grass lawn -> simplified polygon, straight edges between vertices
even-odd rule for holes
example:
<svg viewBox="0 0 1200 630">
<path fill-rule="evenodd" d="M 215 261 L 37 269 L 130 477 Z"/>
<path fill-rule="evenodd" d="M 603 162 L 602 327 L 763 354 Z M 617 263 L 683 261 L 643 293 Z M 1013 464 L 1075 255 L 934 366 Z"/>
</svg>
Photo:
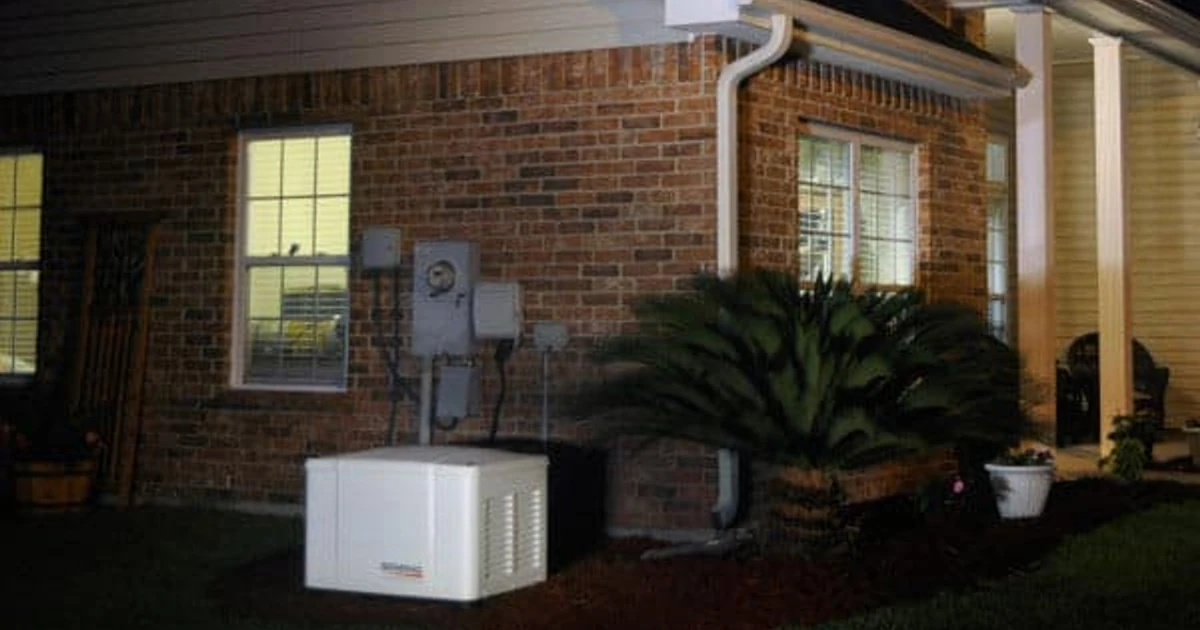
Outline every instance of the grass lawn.
<svg viewBox="0 0 1200 630">
<path fill-rule="evenodd" d="M 1089 534 L 1068 541 L 1049 557 L 1040 572 L 996 584 L 994 588 L 964 596 L 943 595 L 914 605 L 881 610 L 853 619 L 819 626 L 820 630 L 882 630 L 886 629 L 957 630 L 1004 630 L 1028 628 L 1107 630 L 1195 628 L 1200 621 L 1200 509 L 1200 503 L 1192 502 L 1180 505 L 1166 505 L 1110 523 Z"/>
<path fill-rule="evenodd" d="M 222 620 L 204 597 L 205 584 L 218 571 L 283 546 L 295 544 L 303 539 L 301 520 L 210 511 L 149 508 L 124 512 L 103 510 L 81 515 L 50 515 L 0 523 L 5 549 L 0 590 L 4 595 L 6 617 L 14 623 L 0 622 L 0 626 L 28 630 L 87 628 L 228 628 L 232 629 L 285 628 L 268 624 Z"/>
<path fill-rule="evenodd" d="M 205 585 L 220 570 L 302 541 L 301 520 L 195 510 L 148 508 L 126 512 L 99 511 L 89 514 L 0 521 L 4 553 L 0 590 L 6 603 L 0 627 L 28 630 L 82 628 L 227 628 L 238 630 L 304 627 L 220 618 L 205 597 Z M 1200 501 L 1178 505 L 1166 505 L 1116 521 L 1064 544 L 1035 574 L 996 582 L 991 589 L 966 596 L 942 596 L 913 605 L 883 610 L 853 620 L 822 626 L 823 630 L 936 629 L 1086 628 L 1090 630 L 1193 627 L 1200 616 L 1200 572 Z"/>
</svg>

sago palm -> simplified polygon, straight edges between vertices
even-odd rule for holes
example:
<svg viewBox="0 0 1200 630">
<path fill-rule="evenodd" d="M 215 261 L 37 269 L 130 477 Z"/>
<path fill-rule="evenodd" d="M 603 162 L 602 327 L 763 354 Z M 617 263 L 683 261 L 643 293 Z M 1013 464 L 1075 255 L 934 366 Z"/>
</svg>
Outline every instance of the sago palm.
<svg viewBox="0 0 1200 630">
<path fill-rule="evenodd" d="M 597 359 L 617 373 L 588 387 L 579 402 L 582 415 L 604 421 L 611 432 L 683 439 L 739 451 L 761 462 L 817 469 L 853 469 L 966 437 L 986 442 L 1008 439 L 1007 429 L 989 425 L 984 407 L 994 402 L 997 376 L 1005 374 L 1010 362 L 993 345 L 978 317 L 964 308 L 926 304 L 919 291 L 856 293 L 848 282 L 823 279 L 805 288 L 789 273 L 754 269 L 727 279 L 704 274 L 695 277 L 693 291 L 644 298 L 634 309 L 641 326 L 637 334 L 615 338 L 598 350 Z"/>
</svg>

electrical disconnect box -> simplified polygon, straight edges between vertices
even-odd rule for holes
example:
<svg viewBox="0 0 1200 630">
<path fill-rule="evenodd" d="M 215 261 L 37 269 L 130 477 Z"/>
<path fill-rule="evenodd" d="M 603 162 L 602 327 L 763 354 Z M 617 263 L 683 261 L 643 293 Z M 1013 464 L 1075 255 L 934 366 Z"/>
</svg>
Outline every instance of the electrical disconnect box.
<svg viewBox="0 0 1200 630">
<path fill-rule="evenodd" d="M 566 347 L 569 335 L 566 324 L 559 322 L 538 322 L 534 324 L 533 333 L 535 347 L 542 352 L 562 351 Z"/>
<path fill-rule="evenodd" d="M 480 339 L 518 339 L 521 331 L 522 310 L 520 284 L 514 283 L 481 282 L 476 286 L 473 308 L 473 317 L 476 337 Z"/>
<path fill-rule="evenodd" d="M 419 356 L 435 356 L 440 355 L 469 356 L 475 353 L 476 345 L 473 324 L 473 295 L 479 272 L 479 258 L 477 246 L 473 243 L 464 241 L 425 241 L 414 244 L 414 272 L 412 298 L 413 316 L 412 352 Z"/>
<path fill-rule="evenodd" d="M 480 411 L 480 369 L 473 366 L 448 365 L 441 368 L 436 393 L 436 417 L 442 419 L 463 418 L 477 415 Z"/>
<path fill-rule="evenodd" d="M 402 262 L 402 230 L 398 228 L 379 226 L 370 226 L 364 229 L 361 241 L 361 266 L 363 270 L 377 270 L 394 269 L 400 267 Z"/>
</svg>

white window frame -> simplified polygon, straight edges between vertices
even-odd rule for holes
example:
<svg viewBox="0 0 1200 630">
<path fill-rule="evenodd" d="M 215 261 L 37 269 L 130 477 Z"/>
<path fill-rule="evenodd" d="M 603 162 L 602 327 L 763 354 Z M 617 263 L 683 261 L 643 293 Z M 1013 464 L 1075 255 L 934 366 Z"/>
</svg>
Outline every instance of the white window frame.
<svg viewBox="0 0 1200 630">
<path fill-rule="evenodd" d="M 43 169 L 41 177 L 38 208 L 39 242 L 44 221 L 45 169 L 45 155 L 43 151 L 30 147 L 11 147 L 0 150 L 0 156 L 14 159 L 36 156 L 42 160 Z M 11 261 L 0 259 L 0 271 L 32 271 L 40 274 L 43 260 L 43 253 L 40 245 L 36 260 Z M 40 357 L 35 357 L 34 373 L 0 372 L 0 383 L 23 384 L 34 380 L 40 370 Z M 41 295 L 39 282 L 39 289 L 35 305 L 37 311 L 34 318 L 35 350 L 40 355 L 41 315 Z M 9 319 L 14 315 L 0 312 L 0 318 Z M 14 210 L 20 208 L 15 205 L 7 209 Z M 9 228 L 15 230 L 15 225 Z M 15 240 L 15 233 L 11 237 Z"/>
<path fill-rule="evenodd" d="M 842 262 L 845 269 L 849 269 L 851 283 L 862 285 L 860 262 L 861 228 L 859 217 L 861 183 L 860 178 L 862 149 L 863 145 L 909 154 L 912 200 L 910 223 L 912 227 L 912 257 L 911 261 L 912 283 L 895 285 L 867 285 L 880 290 L 894 290 L 918 285 L 918 241 L 920 233 L 920 200 L 919 179 L 920 147 L 914 143 L 845 128 L 815 123 L 806 123 L 797 138 L 797 143 L 805 137 L 848 143 L 850 150 L 850 163 L 847 223 L 849 227 L 849 242 Z M 799 216 L 797 216 L 797 234 L 799 234 Z M 797 173 L 797 187 L 801 182 Z M 799 169 L 799 154 L 796 164 Z"/>
<path fill-rule="evenodd" d="M 249 270 L 256 265 L 245 253 L 247 244 L 248 198 L 248 173 L 247 144 L 251 141 L 270 139 L 303 138 L 343 135 L 351 136 L 351 174 L 353 166 L 353 127 L 349 124 L 329 124 L 270 129 L 246 130 L 238 134 L 237 216 L 235 246 L 234 311 L 232 336 L 230 382 L 231 388 L 243 390 L 327 393 L 342 393 L 348 391 L 350 323 L 348 309 L 344 324 L 343 357 L 343 373 L 340 385 L 317 383 L 300 383 L 278 384 L 246 382 L 246 345 L 248 329 L 247 294 L 249 287 Z M 350 251 L 341 256 L 271 257 L 252 257 L 258 261 L 271 260 L 260 266 L 290 266 L 345 265 L 348 281 L 352 271 Z M 353 179 L 351 175 L 351 189 L 348 194 L 352 197 Z"/>
<path fill-rule="evenodd" d="M 985 261 L 987 292 L 987 306 L 986 315 L 989 327 L 998 339 L 1006 343 L 1012 343 L 1012 326 L 1011 275 L 1013 259 L 1011 248 L 1013 235 L 1012 224 L 1014 196 L 1012 186 L 1013 160 L 1012 143 L 1009 138 L 997 135 L 989 135 L 985 154 L 984 175 L 986 190 L 986 248 Z M 991 213 L 994 199 L 998 193 L 1004 200 L 1004 228 L 1000 232 L 1004 241 L 1004 258 L 1000 260 L 992 257 L 992 240 L 997 231 L 992 229 Z M 1003 165 L 1003 178 L 993 180 L 990 166 L 990 154 L 992 145 L 1004 146 L 1005 157 Z M 997 291 L 992 282 L 992 271 L 995 266 L 1002 267 L 1005 279 L 1003 291 Z M 1000 303 L 1002 315 L 1000 321 L 993 318 L 993 306 Z"/>
</svg>

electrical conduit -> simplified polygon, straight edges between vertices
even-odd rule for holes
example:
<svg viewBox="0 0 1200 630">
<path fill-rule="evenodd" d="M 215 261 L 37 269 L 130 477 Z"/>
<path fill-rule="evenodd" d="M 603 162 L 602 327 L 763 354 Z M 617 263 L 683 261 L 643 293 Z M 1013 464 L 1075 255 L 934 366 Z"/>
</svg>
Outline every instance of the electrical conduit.
<svg viewBox="0 0 1200 630">
<path fill-rule="evenodd" d="M 790 50 L 793 42 L 794 29 L 793 18 L 785 14 L 774 14 L 771 18 L 771 33 L 769 39 L 763 46 L 727 65 L 718 77 L 717 96 L 717 271 L 722 277 L 736 273 L 738 262 L 738 89 L 745 79 L 776 62 Z M 730 449 L 720 449 L 718 453 L 718 500 L 712 511 L 715 526 L 722 530 L 727 529 L 736 517 L 739 503 L 738 490 L 739 457 L 737 452 Z"/>
</svg>

